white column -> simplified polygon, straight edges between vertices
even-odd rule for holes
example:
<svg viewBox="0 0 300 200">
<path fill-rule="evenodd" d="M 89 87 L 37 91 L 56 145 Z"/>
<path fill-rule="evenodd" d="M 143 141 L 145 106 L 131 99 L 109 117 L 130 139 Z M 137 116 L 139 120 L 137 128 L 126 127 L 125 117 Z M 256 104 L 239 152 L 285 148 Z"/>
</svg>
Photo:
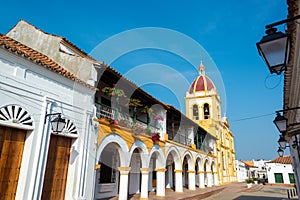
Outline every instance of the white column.
<svg viewBox="0 0 300 200">
<path fill-rule="evenodd" d="M 193 170 L 189 170 L 188 173 L 188 186 L 189 190 L 196 190 L 195 183 L 195 171 Z"/>
<path fill-rule="evenodd" d="M 199 188 L 205 188 L 205 187 L 204 172 L 200 171 L 198 171 L 199 184 Z"/>
<path fill-rule="evenodd" d="M 119 198 L 117 199 L 122 200 L 127 200 L 128 192 L 128 175 L 131 168 L 132 167 L 118 167 L 119 173 L 120 171 L 120 175 L 119 192 Z"/>
<path fill-rule="evenodd" d="M 157 176 L 156 174 L 157 179 L 156 194 L 158 196 L 165 196 L 165 175 L 166 169 L 162 168 L 158 168 L 160 169 L 155 169 Z"/>
<path fill-rule="evenodd" d="M 214 172 L 213 175 L 214 181 L 214 185 L 217 186 L 219 185 L 218 177 L 218 173 L 216 172 Z"/>
<path fill-rule="evenodd" d="M 175 174 L 175 191 L 178 192 L 183 192 L 182 177 L 182 170 L 174 170 Z"/>
<path fill-rule="evenodd" d="M 149 173 L 150 169 L 148 168 L 140 168 L 141 174 L 142 174 L 141 181 L 141 191 L 140 200 L 147 200 L 148 198 L 148 189 Z"/>
<path fill-rule="evenodd" d="M 207 174 L 207 187 L 212 187 L 212 173 L 210 172 L 206 172 Z"/>
<path fill-rule="evenodd" d="M 166 187 L 168 188 L 172 188 L 174 186 L 173 183 L 172 170 L 172 166 L 171 165 L 167 166 L 168 170 L 167 171 L 167 175 L 168 179 Z"/>
</svg>

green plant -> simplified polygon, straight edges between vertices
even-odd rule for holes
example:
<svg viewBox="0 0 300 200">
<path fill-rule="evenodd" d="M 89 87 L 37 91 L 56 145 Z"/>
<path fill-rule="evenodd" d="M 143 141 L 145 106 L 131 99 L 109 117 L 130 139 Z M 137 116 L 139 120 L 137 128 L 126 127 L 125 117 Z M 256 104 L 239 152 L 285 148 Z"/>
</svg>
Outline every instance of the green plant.
<svg viewBox="0 0 300 200">
<path fill-rule="evenodd" d="M 248 178 L 247 180 L 246 178 L 246 182 L 247 184 L 254 183 L 254 180 L 252 178 Z"/>
<path fill-rule="evenodd" d="M 126 97 L 126 96 L 123 90 L 122 89 L 118 89 L 114 87 L 103 87 L 101 91 L 107 96 L 113 96 L 122 97 Z"/>
<path fill-rule="evenodd" d="M 258 181 L 258 178 L 253 178 L 253 181 Z"/>
<path fill-rule="evenodd" d="M 152 114 L 153 113 L 153 109 L 148 107 L 147 105 L 140 111 L 147 114 Z"/>
<path fill-rule="evenodd" d="M 128 106 L 133 107 L 135 107 L 142 106 L 141 101 L 138 99 L 130 98 L 129 101 Z"/>
</svg>

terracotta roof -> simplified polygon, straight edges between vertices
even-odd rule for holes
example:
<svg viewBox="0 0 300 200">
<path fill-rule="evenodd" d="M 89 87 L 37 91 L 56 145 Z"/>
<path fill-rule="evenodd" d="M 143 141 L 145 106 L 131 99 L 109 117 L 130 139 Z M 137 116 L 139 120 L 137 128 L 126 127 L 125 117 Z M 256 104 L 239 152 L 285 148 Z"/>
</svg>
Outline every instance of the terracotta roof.
<svg viewBox="0 0 300 200">
<path fill-rule="evenodd" d="M 254 166 L 254 162 L 252 160 L 250 161 L 242 161 L 244 164 L 250 167 L 256 168 L 258 167 Z"/>
<path fill-rule="evenodd" d="M 38 52 L 31 48 L 9 37 L 2 34 L 0 34 L 0 46 L 5 49 L 23 56 L 23 57 L 27 58 L 40 65 L 48 69 L 64 76 L 81 84 L 91 89 L 98 90 L 95 87 L 83 81 L 78 78 L 73 74 L 62 67 L 52 60 L 47 56 L 39 52 Z"/>
<path fill-rule="evenodd" d="M 265 162 L 268 163 L 275 163 L 288 164 L 292 164 L 291 156 L 281 156 L 283 157 L 278 157 L 273 160 L 269 162 Z"/>
</svg>

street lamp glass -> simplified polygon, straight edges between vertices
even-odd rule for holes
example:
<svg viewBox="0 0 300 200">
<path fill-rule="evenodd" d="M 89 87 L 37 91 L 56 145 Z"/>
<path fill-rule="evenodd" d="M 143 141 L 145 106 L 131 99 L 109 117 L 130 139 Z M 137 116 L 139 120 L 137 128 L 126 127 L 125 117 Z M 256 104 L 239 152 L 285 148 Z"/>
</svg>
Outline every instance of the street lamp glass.
<svg viewBox="0 0 300 200">
<path fill-rule="evenodd" d="M 289 35 L 282 33 L 280 30 L 278 33 L 276 28 L 271 28 L 266 31 L 267 35 L 263 36 L 263 37 L 260 42 L 257 43 L 257 48 L 264 61 L 268 67 L 271 73 L 274 73 L 279 74 L 283 71 L 284 71 L 286 67 L 288 62 L 289 50 L 289 41 L 290 43 Z"/>
<path fill-rule="evenodd" d="M 277 151 L 278 154 L 281 158 L 284 154 L 284 151 L 279 147 Z"/>
<path fill-rule="evenodd" d="M 279 144 L 281 149 L 285 149 L 286 147 L 286 141 L 282 135 L 280 135 L 280 137 L 278 141 L 278 145 Z"/>
<path fill-rule="evenodd" d="M 279 131 L 280 132 L 282 133 L 286 131 L 287 127 L 286 129 L 287 125 L 287 118 L 286 118 L 283 116 L 278 112 L 276 117 L 273 122 L 276 126 Z"/>
<path fill-rule="evenodd" d="M 65 119 L 61 118 L 61 115 L 58 115 L 58 117 L 55 117 L 51 122 L 52 131 L 56 133 L 58 133 L 62 132 L 62 131 L 64 127 L 66 122 L 65 123 Z"/>
</svg>

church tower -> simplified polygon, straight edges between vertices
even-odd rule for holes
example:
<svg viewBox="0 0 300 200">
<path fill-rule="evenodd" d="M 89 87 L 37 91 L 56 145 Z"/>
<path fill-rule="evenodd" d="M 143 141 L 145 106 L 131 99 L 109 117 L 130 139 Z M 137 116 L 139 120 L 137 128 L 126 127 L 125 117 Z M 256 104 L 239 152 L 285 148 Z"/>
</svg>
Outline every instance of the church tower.
<svg viewBox="0 0 300 200">
<path fill-rule="evenodd" d="M 199 73 L 198 77 L 194 80 L 189 89 L 186 93 L 185 102 L 186 100 L 186 115 L 197 123 L 207 131 L 216 137 L 218 136 L 218 131 L 215 126 L 219 127 L 222 120 L 221 117 L 221 102 L 216 88 L 214 84 L 210 78 L 205 75 L 205 68 L 201 61 L 199 68 Z"/>
<path fill-rule="evenodd" d="M 217 89 L 212 81 L 209 77 L 205 75 L 205 68 L 201 61 L 199 68 L 199 74 L 195 80 L 194 80 L 189 89 L 186 93 L 185 102 L 186 100 L 186 115 L 197 123 L 209 133 L 217 138 L 217 141 L 215 145 L 214 155 L 216 156 L 218 164 L 217 166 L 218 180 L 220 184 L 232 182 L 236 181 L 235 155 L 234 144 L 234 136 L 230 130 L 230 126 L 227 117 L 221 117 L 221 101 Z"/>
</svg>

